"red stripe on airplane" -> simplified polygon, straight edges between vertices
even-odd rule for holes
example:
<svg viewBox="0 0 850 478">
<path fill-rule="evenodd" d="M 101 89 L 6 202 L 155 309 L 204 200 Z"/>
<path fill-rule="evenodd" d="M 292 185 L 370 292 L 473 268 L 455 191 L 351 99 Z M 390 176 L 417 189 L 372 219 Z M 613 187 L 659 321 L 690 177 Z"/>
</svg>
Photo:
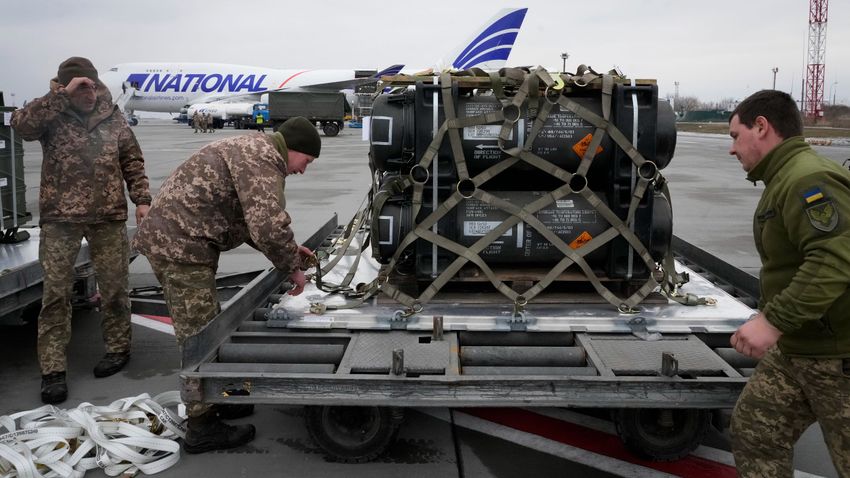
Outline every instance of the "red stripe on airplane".
<svg viewBox="0 0 850 478">
<path fill-rule="evenodd" d="M 476 408 L 458 410 L 464 413 L 515 429 L 616 459 L 678 476 L 689 478 L 735 478 L 737 474 L 735 468 L 727 465 L 691 455 L 674 462 L 656 462 L 640 459 L 627 450 L 620 439 L 616 436 L 579 425 L 559 420 L 521 409 L 511 408 Z"/>
<path fill-rule="evenodd" d="M 281 83 L 277 88 L 278 89 L 282 88 L 284 85 L 295 77 L 307 72 L 310 70 L 305 70 L 303 71 L 302 71 L 292 75 Z"/>
<path fill-rule="evenodd" d="M 153 320 L 164 323 L 169 325 L 173 325 L 172 320 L 170 317 L 163 316 L 151 315 L 139 314 L 140 316 Z"/>
</svg>

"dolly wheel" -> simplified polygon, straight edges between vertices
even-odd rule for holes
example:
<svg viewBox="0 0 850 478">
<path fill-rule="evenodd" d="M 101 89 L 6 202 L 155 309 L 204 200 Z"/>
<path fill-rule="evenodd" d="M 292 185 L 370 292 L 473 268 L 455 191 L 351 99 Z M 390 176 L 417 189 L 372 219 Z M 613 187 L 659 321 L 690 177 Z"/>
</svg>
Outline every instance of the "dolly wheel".
<svg viewBox="0 0 850 478">
<path fill-rule="evenodd" d="M 675 461 L 686 456 L 699 446 L 709 429 L 711 417 L 710 411 L 702 409 L 618 409 L 614 415 L 617 432 L 627 448 L 639 456 L 656 461 Z"/>
<path fill-rule="evenodd" d="M 320 406 L 306 406 L 305 411 L 306 426 L 311 437 L 325 452 L 332 460 L 349 463 L 359 463 L 371 461 L 383 453 L 394 440 L 403 419 L 403 409 L 386 407 Z"/>
</svg>

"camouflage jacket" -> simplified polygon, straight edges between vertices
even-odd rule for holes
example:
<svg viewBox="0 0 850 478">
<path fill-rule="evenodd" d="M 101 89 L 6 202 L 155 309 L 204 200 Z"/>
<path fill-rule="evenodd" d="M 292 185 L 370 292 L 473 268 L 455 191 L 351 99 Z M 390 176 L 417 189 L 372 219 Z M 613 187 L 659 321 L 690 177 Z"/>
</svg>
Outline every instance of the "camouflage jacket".
<svg viewBox="0 0 850 478">
<path fill-rule="evenodd" d="M 69 96 L 64 92 L 58 93 L 55 79 L 48 94 L 31 102 L 12 114 L 11 124 L 22 138 L 30 141 L 39 140 L 43 150 L 39 202 L 40 224 L 52 222 L 94 223 L 127 219 L 127 205 L 124 186 L 126 182 L 130 198 L 135 205 L 150 204 L 151 198 L 142 152 L 123 115 L 113 103 L 108 88 L 98 82 L 98 96 L 94 111 L 86 117 L 81 117 L 71 108 Z"/>
<path fill-rule="evenodd" d="M 754 216 L 754 237 L 762 262 L 760 278 L 761 294 L 760 308 L 770 323 L 783 332 L 779 342 L 780 349 L 785 355 L 830 358 L 850 357 L 850 242 L 850 172 L 836 163 L 815 153 L 802 137 L 793 137 L 784 141 L 767 154 L 749 173 L 748 180 L 763 180 L 765 188 Z"/>
<path fill-rule="evenodd" d="M 298 265 L 298 249 L 290 225 L 291 220 L 285 209 L 284 186 L 287 173 L 286 158 L 279 152 L 270 138 L 261 134 L 250 134 L 217 141 L 205 146 L 178 167 L 163 184 L 153 203 L 149 214 L 139 227 L 134 239 L 134 247 L 146 256 L 183 263 L 216 266 L 220 252 L 232 249 L 246 242 L 264 254 L 275 266 L 288 274 Z"/>
</svg>

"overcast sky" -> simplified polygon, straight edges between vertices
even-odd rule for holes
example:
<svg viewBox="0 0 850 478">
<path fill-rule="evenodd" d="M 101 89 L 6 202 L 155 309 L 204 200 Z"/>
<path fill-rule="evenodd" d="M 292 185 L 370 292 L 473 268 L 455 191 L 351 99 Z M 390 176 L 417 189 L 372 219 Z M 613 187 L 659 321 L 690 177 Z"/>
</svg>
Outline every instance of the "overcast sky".
<svg viewBox="0 0 850 478">
<path fill-rule="evenodd" d="M 758 90 L 772 87 L 774 66 L 779 69 L 775 85 L 799 98 L 807 51 L 808 0 L 619 0 L 567 1 L 438 0 L 411 2 L 359 0 L 333 1 L 288 1 L 150 0 L 131 2 L 112 0 L 3 0 L 0 4 L 0 87 L 10 105 L 12 92 L 19 106 L 23 100 L 43 95 L 60 62 L 71 55 L 87 56 L 101 72 L 121 62 L 150 61 L 219 62 L 279 68 L 382 68 L 394 63 L 428 67 L 433 65 L 503 6 L 530 8 L 508 64 L 512 65 L 541 65 L 557 71 L 561 67 L 560 53 L 568 52 L 567 70 L 572 71 L 581 62 L 603 72 L 615 66 L 632 78 L 657 78 L 661 95 L 674 94 L 674 82 L 679 82 L 679 93 L 710 101 L 731 97 L 739 100 Z M 831 0 L 827 33 L 825 96 L 831 100 L 834 91 L 838 103 L 850 104 L 850 1 Z"/>
</svg>

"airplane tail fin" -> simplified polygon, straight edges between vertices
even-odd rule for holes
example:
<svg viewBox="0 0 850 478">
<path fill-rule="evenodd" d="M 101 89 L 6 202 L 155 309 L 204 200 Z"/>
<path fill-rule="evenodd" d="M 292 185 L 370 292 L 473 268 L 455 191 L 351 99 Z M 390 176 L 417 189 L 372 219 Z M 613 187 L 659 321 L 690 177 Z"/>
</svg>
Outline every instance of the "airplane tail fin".
<svg viewBox="0 0 850 478">
<path fill-rule="evenodd" d="M 497 70 L 505 65 L 527 12 L 528 8 L 507 8 L 501 10 L 450 55 L 441 61 L 440 69 L 449 68 L 461 70 L 476 67 L 486 70 Z"/>
<path fill-rule="evenodd" d="M 403 69 L 404 65 L 402 64 L 395 64 L 377 72 L 373 78 L 379 79 L 383 76 L 391 76 L 396 75 Z"/>
</svg>

